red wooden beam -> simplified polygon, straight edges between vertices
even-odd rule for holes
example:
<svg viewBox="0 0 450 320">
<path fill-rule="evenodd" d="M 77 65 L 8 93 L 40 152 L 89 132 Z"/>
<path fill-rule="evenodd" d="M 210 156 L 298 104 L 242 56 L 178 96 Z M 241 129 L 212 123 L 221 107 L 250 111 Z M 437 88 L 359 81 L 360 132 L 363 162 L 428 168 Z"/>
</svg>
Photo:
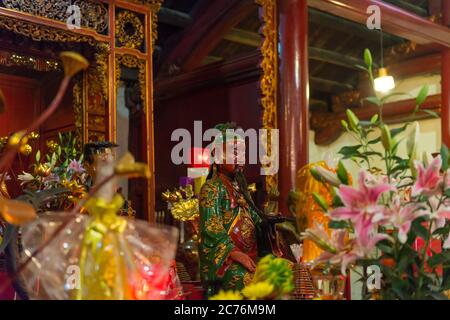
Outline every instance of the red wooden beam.
<svg viewBox="0 0 450 320">
<path fill-rule="evenodd" d="M 189 92 L 191 93 L 197 90 L 203 90 L 209 87 L 239 81 L 258 81 L 260 76 L 261 71 L 259 64 L 261 59 L 259 51 L 254 53 L 231 60 L 215 63 L 198 68 L 192 71 L 175 75 L 162 79 L 158 79 L 155 83 L 155 100 L 159 101 L 166 99 L 171 99 Z"/>
<path fill-rule="evenodd" d="M 381 20 L 383 31 L 402 37 L 420 44 L 436 43 L 444 47 L 450 47 L 450 29 L 421 17 L 408 12 L 395 6 L 379 0 L 308 0 L 308 5 L 317 9 L 360 23 L 365 24 L 369 15 L 367 12 L 367 8 L 372 5 L 377 5 L 381 11 Z M 444 4 L 449 1 L 443 1 Z"/>
<path fill-rule="evenodd" d="M 280 211 L 284 214 L 288 214 L 287 199 L 289 192 L 295 189 L 297 171 L 309 161 L 308 151 L 309 137 L 309 117 L 308 108 L 309 104 L 308 89 L 309 84 L 308 79 L 308 10 L 306 0 L 278 0 L 279 15 L 280 53 L 280 71 L 279 92 L 280 99 L 278 109 L 278 121 L 280 142 L 279 155 L 280 160 L 279 181 L 280 200 L 279 205 Z"/>
<path fill-rule="evenodd" d="M 229 31 L 252 11 L 256 9 L 255 5 L 253 0 L 217 0 L 213 1 L 209 1 L 209 5 L 206 9 L 199 13 L 199 17 L 193 17 L 194 23 L 183 31 L 175 46 L 171 48 L 171 52 L 163 63 L 166 68 L 173 64 L 178 66 L 185 71 L 189 71 L 199 66 L 203 60 L 217 45 Z"/>
<path fill-rule="evenodd" d="M 442 71 L 441 75 L 442 103 L 441 123 L 442 137 L 442 142 L 449 146 L 450 146 L 450 48 L 447 48 L 442 51 Z M 450 26 L 450 1 L 442 1 L 442 21 L 445 26 Z"/>
</svg>

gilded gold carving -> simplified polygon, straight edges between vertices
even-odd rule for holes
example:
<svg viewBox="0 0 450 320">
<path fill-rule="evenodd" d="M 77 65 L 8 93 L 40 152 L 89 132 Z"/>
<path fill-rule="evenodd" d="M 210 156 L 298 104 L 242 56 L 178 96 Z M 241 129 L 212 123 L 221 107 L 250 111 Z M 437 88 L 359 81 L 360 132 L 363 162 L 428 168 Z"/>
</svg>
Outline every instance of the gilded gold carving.
<svg viewBox="0 0 450 320">
<path fill-rule="evenodd" d="M 98 33 L 106 33 L 108 26 L 108 9 L 106 4 L 97 1 L 87 0 L 25 0 L 2 0 L 3 6 L 6 8 L 13 10 L 62 22 L 66 22 L 71 14 L 68 8 L 71 5 L 77 5 L 80 9 L 81 26 L 87 28 L 95 30 Z"/>
<path fill-rule="evenodd" d="M 105 141 L 106 139 L 106 135 L 103 133 L 91 131 L 88 134 L 88 140 L 89 142 L 100 141 Z"/>
<path fill-rule="evenodd" d="M 105 119 L 104 117 L 90 114 L 88 118 L 88 127 L 90 130 L 101 131 L 103 132 L 106 131 L 105 123 Z"/>
<path fill-rule="evenodd" d="M 262 7 L 263 13 L 263 22 L 262 33 L 264 40 L 261 47 L 262 57 L 261 66 L 263 73 L 260 83 L 262 95 L 261 103 L 263 111 L 262 116 L 262 127 L 265 129 L 272 129 L 277 128 L 277 98 L 278 68 L 278 44 L 277 21 L 276 0 L 255 0 L 256 4 Z M 266 191 L 272 190 L 278 186 L 278 179 L 277 175 L 267 175 L 265 179 Z M 268 148 L 268 154 L 271 154 L 271 143 L 266 143 L 268 141 L 262 141 Z M 270 142 L 270 130 L 267 139 Z"/>
<path fill-rule="evenodd" d="M 98 42 L 92 37 L 83 35 L 69 32 L 53 28 L 35 24 L 24 21 L 19 20 L 0 15 L 0 28 L 28 37 L 36 41 L 70 42 L 85 42 L 93 46 Z"/>
<path fill-rule="evenodd" d="M 407 41 L 391 47 L 387 49 L 386 53 L 387 57 L 390 57 L 396 59 L 410 54 L 416 51 L 417 45 L 417 44 L 411 41 Z"/>
<path fill-rule="evenodd" d="M 96 66 L 97 80 L 100 84 L 101 89 L 100 89 L 105 101 L 108 97 L 108 62 L 110 50 L 109 44 L 105 43 L 99 43 L 97 46 L 97 50 L 95 56 L 96 62 Z"/>
<path fill-rule="evenodd" d="M 46 72 L 51 71 L 57 71 L 61 70 L 61 66 L 58 61 L 50 59 L 46 59 L 13 53 L 6 51 L 0 51 L 0 65 L 9 66 L 7 67 L 13 66 L 17 66 L 24 67 L 38 71 Z"/>
<path fill-rule="evenodd" d="M 359 90 L 351 90 L 353 91 L 344 92 L 333 96 L 332 99 L 332 108 L 334 112 L 339 112 L 344 111 L 349 108 L 360 106 L 362 98 L 361 93 Z"/>
<path fill-rule="evenodd" d="M 119 82 L 121 74 L 121 65 L 130 68 L 138 68 L 138 78 L 140 85 L 141 100 L 146 106 L 146 93 L 147 89 L 146 78 L 146 61 L 138 58 L 134 56 L 126 54 L 122 55 L 117 54 L 116 57 L 115 80 L 115 83 L 117 84 Z M 116 84 L 116 90 L 117 90 L 118 86 Z"/>
<path fill-rule="evenodd" d="M 130 11 L 122 11 L 117 14 L 116 20 L 115 35 L 118 46 L 136 49 L 140 49 L 143 43 L 144 39 L 144 27 L 140 18 L 134 13 Z"/>
<path fill-rule="evenodd" d="M 73 103 L 75 123 L 75 132 L 78 142 L 81 143 L 83 142 L 83 84 L 82 77 L 78 76 L 74 84 L 73 89 Z"/>
<path fill-rule="evenodd" d="M 154 44 L 157 38 L 157 24 L 158 18 L 157 20 L 157 15 L 161 7 L 164 0 L 128 0 L 128 2 L 136 3 L 145 5 L 149 7 L 151 12 L 152 30 L 152 44 Z"/>
<path fill-rule="evenodd" d="M 92 141 L 105 140 L 106 132 L 108 126 L 107 122 L 108 94 L 109 90 L 108 83 L 108 65 L 110 50 L 109 44 L 103 43 L 98 43 L 96 47 L 95 64 L 90 67 L 87 72 L 87 81 L 88 87 L 87 91 L 88 95 L 87 111 L 85 115 L 86 121 L 88 141 Z M 91 134 L 91 131 L 95 131 L 97 134 Z"/>
</svg>

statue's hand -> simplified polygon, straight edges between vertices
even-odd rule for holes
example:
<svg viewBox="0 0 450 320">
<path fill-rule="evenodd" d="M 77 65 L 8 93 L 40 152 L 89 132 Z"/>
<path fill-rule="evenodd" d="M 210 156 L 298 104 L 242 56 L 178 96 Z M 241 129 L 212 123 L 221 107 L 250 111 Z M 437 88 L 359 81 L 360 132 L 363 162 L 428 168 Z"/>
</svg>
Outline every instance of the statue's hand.
<svg viewBox="0 0 450 320">
<path fill-rule="evenodd" d="M 249 272 L 254 273 L 256 269 L 256 265 L 254 261 L 246 254 L 240 251 L 232 251 L 230 254 L 231 259 L 245 267 Z"/>
</svg>

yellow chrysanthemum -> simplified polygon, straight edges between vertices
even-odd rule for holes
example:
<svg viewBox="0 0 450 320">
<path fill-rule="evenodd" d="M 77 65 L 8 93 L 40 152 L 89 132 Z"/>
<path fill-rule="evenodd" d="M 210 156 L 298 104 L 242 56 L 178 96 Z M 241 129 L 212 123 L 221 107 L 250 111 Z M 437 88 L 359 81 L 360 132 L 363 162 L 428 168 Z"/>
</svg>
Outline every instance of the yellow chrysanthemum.
<svg viewBox="0 0 450 320">
<path fill-rule="evenodd" d="M 243 300 L 243 298 L 241 294 L 239 292 L 235 291 L 225 291 L 221 290 L 219 293 L 209 298 L 209 300 Z"/>
<path fill-rule="evenodd" d="M 261 282 L 253 283 L 247 286 L 242 290 L 242 294 L 246 297 L 250 299 L 255 300 L 267 298 L 272 294 L 274 290 L 274 286 L 270 283 L 266 281 Z"/>
</svg>

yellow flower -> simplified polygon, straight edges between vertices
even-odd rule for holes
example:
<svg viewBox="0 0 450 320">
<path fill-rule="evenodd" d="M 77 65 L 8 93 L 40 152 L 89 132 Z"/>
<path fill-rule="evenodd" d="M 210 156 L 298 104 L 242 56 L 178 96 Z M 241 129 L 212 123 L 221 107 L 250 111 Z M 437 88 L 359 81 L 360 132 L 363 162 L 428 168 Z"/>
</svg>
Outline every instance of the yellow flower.
<svg viewBox="0 0 450 320">
<path fill-rule="evenodd" d="M 268 281 L 265 281 L 261 282 L 253 283 L 247 286 L 242 290 L 242 294 L 246 297 L 252 300 L 255 300 L 267 298 L 272 294 L 274 290 L 274 286 L 270 283 Z"/>
<path fill-rule="evenodd" d="M 209 300 L 243 300 L 243 298 L 241 294 L 239 292 L 235 291 L 225 291 L 221 290 L 219 293 L 209 298 Z"/>
<path fill-rule="evenodd" d="M 46 143 L 48 149 L 50 153 L 56 152 L 58 147 L 58 144 L 53 140 L 48 140 Z"/>
<path fill-rule="evenodd" d="M 28 144 L 26 144 L 22 146 L 19 149 L 19 150 L 23 155 L 28 156 L 32 153 L 32 147 Z"/>
</svg>

